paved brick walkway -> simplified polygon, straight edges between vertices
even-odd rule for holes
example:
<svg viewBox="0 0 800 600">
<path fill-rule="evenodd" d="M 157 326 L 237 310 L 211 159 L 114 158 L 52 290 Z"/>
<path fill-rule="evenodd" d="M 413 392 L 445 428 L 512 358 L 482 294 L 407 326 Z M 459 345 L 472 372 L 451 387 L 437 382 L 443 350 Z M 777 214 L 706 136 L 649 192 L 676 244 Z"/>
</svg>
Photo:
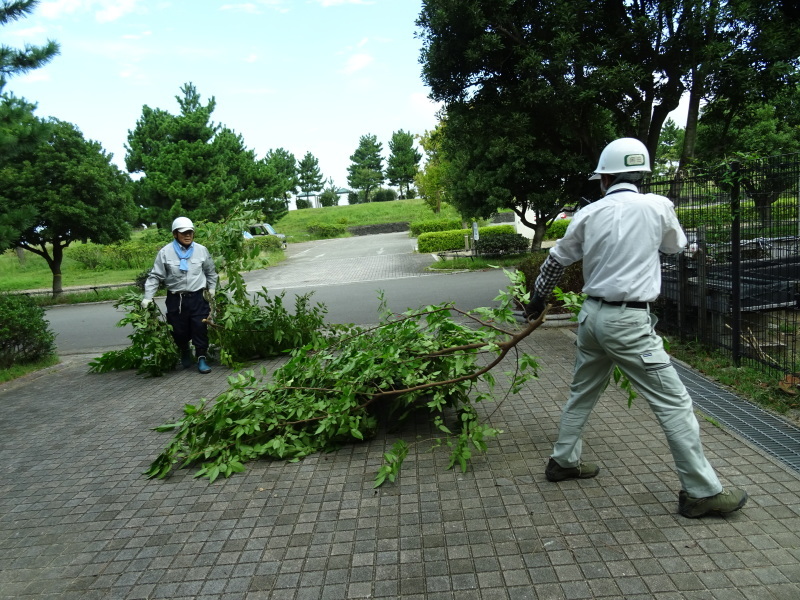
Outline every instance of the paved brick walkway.
<svg viewBox="0 0 800 600">
<path fill-rule="evenodd" d="M 790 471 L 733 435 L 701 419 L 706 451 L 725 483 L 745 487 L 752 497 L 745 509 L 724 519 L 689 520 L 677 515 L 677 482 L 664 438 L 643 400 L 628 409 L 626 397 L 611 385 L 594 415 L 585 436 L 586 459 L 598 461 L 603 469 L 597 479 L 552 484 L 542 475 L 570 378 L 574 335 L 568 328 L 542 328 L 529 337 L 525 348 L 541 360 L 541 375 L 518 395 L 483 406 L 492 423 L 506 432 L 464 473 L 445 470 L 447 455 L 429 452 L 425 441 L 413 446 L 399 481 L 376 490 L 371 487 L 382 453 L 397 437 L 426 439 L 430 433 L 425 423 L 410 424 L 400 432 L 295 463 L 261 461 L 248 464 L 246 472 L 210 485 L 185 469 L 166 481 L 151 481 L 140 475 L 170 438 L 151 429 L 178 416 L 184 403 L 222 391 L 228 371 L 219 367 L 206 377 L 187 370 L 148 380 L 129 372 L 88 375 L 84 357 L 71 357 L 67 363 L 38 376 L 0 386 L 0 598 L 107 599 L 304 599 L 389 598 L 447 600 L 624 598 L 629 599 L 800 599 L 800 474 Z"/>
</svg>

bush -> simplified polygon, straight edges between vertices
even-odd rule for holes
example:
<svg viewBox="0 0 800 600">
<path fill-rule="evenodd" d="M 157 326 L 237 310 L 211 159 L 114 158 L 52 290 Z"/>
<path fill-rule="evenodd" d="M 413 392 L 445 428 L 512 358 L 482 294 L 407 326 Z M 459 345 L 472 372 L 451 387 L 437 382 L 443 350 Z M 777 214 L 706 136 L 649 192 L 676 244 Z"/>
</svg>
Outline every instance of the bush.
<svg viewBox="0 0 800 600">
<path fill-rule="evenodd" d="M 0 368 L 7 368 L 15 364 L 24 364 L 40 360 L 55 353 L 55 335 L 49 328 L 49 324 L 46 320 L 44 308 L 36 305 L 30 298 L 23 296 L 0 294 Z"/>
<path fill-rule="evenodd" d="M 397 192 L 392 189 L 382 188 L 375 191 L 372 196 L 372 202 L 384 202 L 397 200 Z"/>
<path fill-rule="evenodd" d="M 280 238 L 272 235 L 258 236 L 246 241 L 247 245 L 255 245 L 262 251 L 273 251 L 282 250 L 282 242 Z"/>
<path fill-rule="evenodd" d="M 500 233 L 487 236 L 478 240 L 476 247 L 478 254 L 484 255 L 515 254 L 524 254 L 529 250 L 530 244 L 529 240 L 520 234 L 514 233 Z"/>
<path fill-rule="evenodd" d="M 567 228 L 572 219 L 560 219 L 551 223 L 548 227 L 545 234 L 545 239 L 550 240 L 555 240 L 564 237 Z"/>
<path fill-rule="evenodd" d="M 461 229 L 459 230 L 454 230 L 424 233 L 419 235 L 417 244 L 419 253 L 441 252 L 452 250 L 464 249 L 464 235 L 471 236 L 471 229 Z M 511 225 L 502 225 L 500 226 L 492 226 L 479 228 L 479 236 L 481 239 L 502 233 L 514 233 L 514 227 Z"/>
<path fill-rule="evenodd" d="M 440 219 L 436 220 L 418 221 L 410 224 L 410 233 L 411 237 L 418 237 L 420 234 L 425 233 L 460 229 L 462 222 L 458 219 Z"/>
<path fill-rule="evenodd" d="M 305 209 L 310 209 L 312 206 L 311 201 L 305 198 L 296 198 L 296 207 L 298 210 Z"/>
<path fill-rule="evenodd" d="M 527 257 L 517 266 L 517 270 L 523 273 L 525 277 L 526 289 L 532 295 L 534 291 L 534 285 L 539 273 L 541 266 L 550 252 L 546 250 L 532 253 Z M 581 293 L 584 284 L 582 268 L 582 261 L 579 261 L 567 267 L 558 284 L 558 287 L 565 292 Z"/>
<path fill-rule="evenodd" d="M 313 223 L 307 227 L 307 231 L 312 235 L 322 238 L 330 238 L 344 235 L 347 231 L 344 225 L 335 224 Z"/>
<path fill-rule="evenodd" d="M 101 245 L 88 242 L 68 247 L 65 254 L 71 259 L 82 264 L 86 269 L 104 269 L 111 270 L 135 268 L 146 268 L 152 264 L 159 249 L 168 242 L 156 236 L 141 237 L 143 238 L 107 245 Z"/>
</svg>

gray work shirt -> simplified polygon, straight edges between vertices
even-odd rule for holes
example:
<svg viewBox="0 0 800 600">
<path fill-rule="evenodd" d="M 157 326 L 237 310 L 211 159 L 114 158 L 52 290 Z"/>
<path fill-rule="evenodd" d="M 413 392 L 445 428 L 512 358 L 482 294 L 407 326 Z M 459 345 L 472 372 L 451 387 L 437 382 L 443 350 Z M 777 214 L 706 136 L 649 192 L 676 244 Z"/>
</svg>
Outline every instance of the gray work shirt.
<svg viewBox="0 0 800 600">
<path fill-rule="evenodd" d="M 158 253 L 144 287 L 144 299 L 150 299 L 155 295 L 160 283 L 164 282 L 167 290 L 174 293 L 193 292 L 207 288 L 212 292 L 216 289 L 218 278 L 213 260 L 206 247 L 193 241 L 193 254 L 188 260 L 188 272 L 181 272 L 180 267 L 180 260 L 171 242 L 163 247 Z"/>
</svg>

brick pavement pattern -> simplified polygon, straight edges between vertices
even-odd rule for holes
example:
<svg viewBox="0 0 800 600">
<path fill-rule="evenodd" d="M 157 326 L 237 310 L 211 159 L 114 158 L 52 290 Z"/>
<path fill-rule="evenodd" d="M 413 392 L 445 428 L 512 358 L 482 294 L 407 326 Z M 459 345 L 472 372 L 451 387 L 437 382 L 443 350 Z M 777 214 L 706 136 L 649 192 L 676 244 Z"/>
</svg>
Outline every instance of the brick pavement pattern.
<svg viewBox="0 0 800 600">
<path fill-rule="evenodd" d="M 491 423 L 505 431 L 465 473 L 446 470 L 447 454 L 429 452 L 429 425 L 414 421 L 395 433 L 380 432 L 374 440 L 293 463 L 262 461 L 249 463 L 245 472 L 210 485 L 186 468 L 165 481 L 149 480 L 141 474 L 171 438 L 151 428 L 178 418 L 185 403 L 223 391 L 229 371 L 218 366 L 206 377 L 188 369 L 151 380 L 129 373 L 87 374 L 86 357 L 76 357 L 42 374 L 0 386 L 0 599 L 312 599 L 401 598 L 411 600 L 490 600 L 614 598 L 637 599 L 800 599 L 800 477 L 737 437 L 701 419 L 705 449 L 724 483 L 745 487 L 752 497 L 744 510 L 724 518 L 689 520 L 677 515 L 677 480 L 662 432 L 642 399 L 628 409 L 626 396 L 611 384 L 595 411 L 585 434 L 585 458 L 601 464 L 598 478 L 550 484 L 543 474 L 570 381 L 574 335 L 568 328 L 541 328 L 526 340 L 524 349 L 540 359 L 540 376 L 517 396 L 503 397 L 503 374 L 512 364 L 497 369 L 497 400 L 482 407 Z M 398 481 L 375 490 L 371 487 L 383 453 L 398 438 L 415 441 Z"/>
</svg>

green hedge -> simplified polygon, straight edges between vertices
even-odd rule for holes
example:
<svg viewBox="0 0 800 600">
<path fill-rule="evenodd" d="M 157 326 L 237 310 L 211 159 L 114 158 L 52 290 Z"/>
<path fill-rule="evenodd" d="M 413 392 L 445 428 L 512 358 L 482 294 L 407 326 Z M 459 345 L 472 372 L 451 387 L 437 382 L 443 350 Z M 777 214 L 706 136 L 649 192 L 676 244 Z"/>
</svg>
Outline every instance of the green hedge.
<svg viewBox="0 0 800 600">
<path fill-rule="evenodd" d="M 461 219 L 439 219 L 437 220 L 433 220 L 419 221 L 411 223 L 409 228 L 411 237 L 419 237 L 420 234 L 425 233 L 456 230 L 460 228 L 462 224 Z"/>
<path fill-rule="evenodd" d="M 283 243 L 280 238 L 272 235 L 266 235 L 264 236 L 257 236 L 247 240 L 246 244 L 258 246 L 261 251 L 274 251 L 282 249 Z"/>
<path fill-rule="evenodd" d="M 325 223 L 312 223 L 307 227 L 307 231 L 312 235 L 322 238 L 331 238 L 345 235 L 347 231 L 346 225 Z"/>
<path fill-rule="evenodd" d="M 432 253 L 464 249 L 464 235 L 472 236 L 472 229 L 460 229 L 447 231 L 423 233 L 419 235 L 417 244 L 418 252 L 423 253 Z M 513 225 L 500 225 L 498 226 L 489 226 L 479 228 L 479 237 L 482 239 L 495 235 L 500 234 L 516 233 Z"/>
<path fill-rule="evenodd" d="M 513 233 L 501 233 L 503 232 L 485 236 L 478 240 L 476 245 L 478 254 L 483 255 L 520 254 L 525 254 L 530 249 L 530 241 L 521 234 Z"/>
<path fill-rule="evenodd" d="M 550 240 L 556 240 L 564 237 L 567 228 L 571 221 L 571 219 L 560 219 L 553 222 L 549 225 L 545 234 L 545 239 Z"/>
<path fill-rule="evenodd" d="M 45 317 L 45 309 L 35 304 L 33 300 L 25 296 L 0 294 L 0 368 L 4 369 L 16 364 L 23 364 L 33 362 L 54 354 L 56 350 L 55 341 L 55 335 L 49 328 L 49 324 Z"/>
</svg>

